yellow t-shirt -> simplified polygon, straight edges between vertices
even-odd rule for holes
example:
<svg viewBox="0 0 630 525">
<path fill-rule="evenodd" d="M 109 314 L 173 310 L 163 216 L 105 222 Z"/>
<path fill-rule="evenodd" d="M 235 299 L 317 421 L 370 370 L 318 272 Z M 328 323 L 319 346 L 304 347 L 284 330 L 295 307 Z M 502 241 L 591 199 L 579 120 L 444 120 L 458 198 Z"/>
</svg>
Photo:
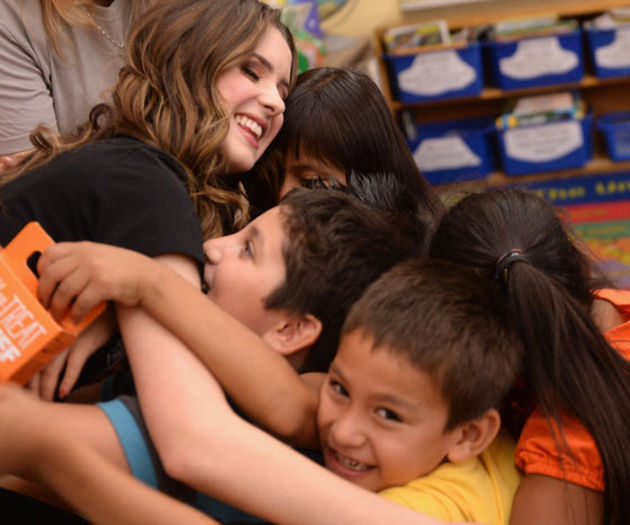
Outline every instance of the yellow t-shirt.
<svg viewBox="0 0 630 525">
<path fill-rule="evenodd" d="M 444 463 L 429 474 L 414 480 L 403 486 L 384 489 L 380 494 L 398 503 L 428 515 L 447 521 L 466 521 L 497 525 L 508 525 L 512 501 L 521 477 L 514 463 L 515 442 L 502 432 L 481 455 L 458 463 Z"/>
</svg>

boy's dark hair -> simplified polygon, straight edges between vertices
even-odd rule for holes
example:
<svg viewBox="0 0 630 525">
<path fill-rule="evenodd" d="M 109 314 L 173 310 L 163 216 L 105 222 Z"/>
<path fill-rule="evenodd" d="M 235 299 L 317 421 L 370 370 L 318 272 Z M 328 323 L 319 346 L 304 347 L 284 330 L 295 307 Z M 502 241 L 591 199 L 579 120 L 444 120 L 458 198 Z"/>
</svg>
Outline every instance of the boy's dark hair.
<svg viewBox="0 0 630 525">
<path fill-rule="evenodd" d="M 627 496 L 630 483 L 630 420 L 627 416 L 630 403 L 630 363 L 611 347 L 593 320 L 590 310 L 594 297 L 589 260 L 576 247 L 554 208 L 547 202 L 533 193 L 519 190 L 495 190 L 467 196 L 455 205 L 444 217 L 431 242 L 430 256 L 468 265 L 492 287 L 500 279 L 503 289 L 501 305 L 523 342 L 525 379 L 546 416 L 555 420 L 560 430 L 556 445 L 561 455 L 570 454 L 562 433 L 561 413 L 579 418 L 594 438 L 603 461 L 605 483 L 603 524 L 620 525 L 627 522 L 630 506 Z M 525 259 L 512 265 L 507 272 L 497 276 L 497 262 L 516 250 Z"/>
<path fill-rule="evenodd" d="M 500 291 L 499 286 L 488 286 L 469 269 L 455 264 L 434 260 L 410 260 L 397 265 L 371 284 L 351 310 L 342 329 L 342 336 L 356 330 L 373 339 L 373 351 L 385 351 L 403 359 L 417 369 L 430 375 L 449 404 L 449 416 L 444 431 L 480 416 L 490 408 L 501 409 L 501 404 L 520 372 L 522 356 L 522 346 L 505 320 L 497 295 Z"/>
<path fill-rule="evenodd" d="M 423 224 L 411 217 L 398 217 L 394 211 L 369 207 L 350 195 L 340 191 L 315 189 L 296 189 L 289 193 L 281 203 L 288 239 L 285 246 L 286 280 L 266 298 L 265 307 L 272 309 L 285 309 L 304 314 L 310 313 L 319 319 L 323 326 L 322 332 L 306 359 L 304 370 L 326 371 L 336 351 L 341 327 L 350 308 L 369 284 L 394 265 L 408 257 L 423 254 L 423 241 L 427 234 Z"/>
</svg>

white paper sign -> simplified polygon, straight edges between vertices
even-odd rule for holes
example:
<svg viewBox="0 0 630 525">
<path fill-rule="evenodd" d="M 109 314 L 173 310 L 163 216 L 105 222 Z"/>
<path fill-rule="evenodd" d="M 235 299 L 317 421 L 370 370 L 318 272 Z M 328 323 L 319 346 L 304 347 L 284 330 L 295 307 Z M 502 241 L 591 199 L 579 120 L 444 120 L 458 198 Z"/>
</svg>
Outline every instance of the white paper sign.
<svg viewBox="0 0 630 525">
<path fill-rule="evenodd" d="M 420 170 L 426 172 L 430 171 L 480 166 L 482 161 L 480 157 L 474 153 L 462 139 L 461 137 L 454 135 L 453 136 L 425 139 L 420 143 L 413 156 Z"/>
<path fill-rule="evenodd" d="M 537 126 L 508 129 L 504 134 L 506 153 L 512 159 L 525 162 L 541 163 L 559 159 L 582 147 L 584 142 L 582 127 L 580 121 L 566 121 Z"/>
<path fill-rule="evenodd" d="M 499 60 L 499 68 L 502 74 L 508 77 L 520 80 L 530 79 L 551 74 L 560 74 L 568 72 L 575 68 L 579 62 L 576 53 L 563 49 L 560 45 L 558 37 L 547 37 L 543 38 L 528 39 L 518 42 L 515 53 L 509 57 Z"/>
<path fill-rule="evenodd" d="M 600 67 L 609 68 L 624 68 L 630 66 L 630 28 L 627 27 L 616 30 L 615 39 L 608 45 L 600 47 L 595 50 L 595 60 Z"/>
<path fill-rule="evenodd" d="M 433 96 L 451 91 L 464 89 L 477 79 L 477 72 L 473 67 L 461 59 L 458 53 L 452 50 L 422 53 L 418 54 L 410 66 L 398 74 L 398 84 L 400 89 L 409 93 L 426 96 Z"/>
</svg>

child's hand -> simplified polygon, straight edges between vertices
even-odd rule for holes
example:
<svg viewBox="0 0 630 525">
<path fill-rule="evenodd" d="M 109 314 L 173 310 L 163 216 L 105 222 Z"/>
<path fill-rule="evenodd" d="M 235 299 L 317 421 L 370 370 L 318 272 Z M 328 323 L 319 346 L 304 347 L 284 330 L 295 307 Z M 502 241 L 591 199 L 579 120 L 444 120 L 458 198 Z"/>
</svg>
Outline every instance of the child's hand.
<svg viewBox="0 0 630 525">
<path fill-rule="evenodd" d="M 80 322 L 90 310 L 101 302 L 111 300 L 130 306 L 136 306 L 141 302 L 142 280 L 151 274 L 153 261 L 140 253 L 112 246 L 84 241 L 73 243 L 57 243 L 47 249 L 40 258 L 37 268 L 40 275 L 38 290 L 38 296 L 43 305 L 48 308 L 56 319 L 61 319 L 71 307 L 71 321 Z"/>
</svg>

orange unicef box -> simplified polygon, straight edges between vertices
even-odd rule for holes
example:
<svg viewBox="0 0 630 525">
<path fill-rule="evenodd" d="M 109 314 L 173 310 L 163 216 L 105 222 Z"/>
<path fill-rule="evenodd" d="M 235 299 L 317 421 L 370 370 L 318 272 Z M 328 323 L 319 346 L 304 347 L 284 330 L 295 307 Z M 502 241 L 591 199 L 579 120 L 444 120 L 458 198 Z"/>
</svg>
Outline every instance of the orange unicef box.
<svg viewBox="0 0 630 525">
<path fill-rule="evenodd" d="M 79 324 L 72 323 L 67 316 L 59 324 L 39 301 L 36 294 L 38 279 L 34 272 L 29 266 L 29 260 L 43 251 L 54 242 L 37 222 L 29 222 L 4 249 L 0 250 L 0 381 L 24 384 L 53 358 L 58 353 L 72 343 L 80 332 L 104 311 L 104 305 L 99 305 Z"/>
</svg>

